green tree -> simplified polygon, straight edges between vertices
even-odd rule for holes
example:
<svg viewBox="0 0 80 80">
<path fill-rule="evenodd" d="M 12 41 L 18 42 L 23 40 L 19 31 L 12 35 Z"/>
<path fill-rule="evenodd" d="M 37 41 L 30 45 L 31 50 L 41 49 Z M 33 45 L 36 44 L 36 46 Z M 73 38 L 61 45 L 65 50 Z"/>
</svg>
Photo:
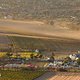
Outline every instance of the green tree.
<svg viewBox="0 0 80 80">
<path fill-rule="evenodd" d="M 77 60 L 78 65 L 80 65 L 80 58 L 78 59 Z"/>
<path fill-rule="evenodd" d="M 63 64 L 66 63 L 71 62 L 72 61 L 70 57 L 66 57 L 64 60 Z"/>
<path fill-rule="evenodd" d="M 42 58 L 44 56 L 41 54 L 40 53 L 39 58 Z"/>
<path fill-rule="evenodd" d="M 34 58 L 34 54 L 30 54 L 30 58 L 33 59 Z"/>
<path fill-rule="evenodd" d="M 10 58 L 13 54 L 9 52 L 7 52 L 6 55 L 6 57 Z"/>
<path fill-rule="evenodd" d="M 49 61 L 52 62 L 54 62 L 55 59 L 54 56 L 51 56 Z"/>
</svg>

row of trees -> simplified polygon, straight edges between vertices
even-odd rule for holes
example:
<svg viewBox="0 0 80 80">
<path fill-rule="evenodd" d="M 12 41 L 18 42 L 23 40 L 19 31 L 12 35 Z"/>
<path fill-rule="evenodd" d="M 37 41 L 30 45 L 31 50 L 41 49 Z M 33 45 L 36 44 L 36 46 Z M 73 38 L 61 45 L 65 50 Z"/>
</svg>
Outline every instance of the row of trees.
<svg viewBox="0 0 80 80">
<path fill-rule="evenodd" d="M 33 59 L 45 59 L 47 57 L 45 56 L 44 58 L 44 55 L 38 53 L 36 56 L 33 54 L 30 55 L 30 58 Z M 49 58 L 48 61 L 50 62 L 54 62 L 55 58 L 54 59 L 54 54 L 52 53 L 53 54 L 49 57 L 47 58 Z"/>
<path fill-rule="evenodd" d="M 73 60 L 69 57 L 66 57 L 64 60 L 63 64 L 68 63 L 73 61 L 74 63 L 76 61 L 79 66 L 80 64 L 80 58 L 76 59 L 78 60 Z"/>
</svg>

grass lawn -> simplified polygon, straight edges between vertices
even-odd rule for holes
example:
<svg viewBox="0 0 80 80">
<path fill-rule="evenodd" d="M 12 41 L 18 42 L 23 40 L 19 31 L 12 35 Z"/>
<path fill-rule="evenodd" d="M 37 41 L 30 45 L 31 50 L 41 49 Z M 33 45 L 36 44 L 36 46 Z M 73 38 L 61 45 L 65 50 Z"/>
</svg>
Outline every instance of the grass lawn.
<svg viewBox="0 0 80 80">
<path fill-rule="evenodd" d="M 19 52 L 21 58 L 26 58 L 24 57 L 29 58 L 30 58 L 30 55 L 33 54 L 34 54 L 34 56 L 38 54 L 35 52 Z M 5 57 L 7 52 L 0 52 L 0 58 Z M 15 55 L 10 56 L 13 58 L 14 58 L 18 57 Z"/>
<path fill-rule="evenodd" d="M 0 58 L 6 56 L 6 53 L 8 52 L 0 52 Z"/>
<path fill-rule="evenodd" d="M 1 73 L 0 80 L 32 80 L 40 76 L 46 72 L 42 71 L 12 71 L 4 70 L 0 70 L 0 75 Z"/>
</svg>

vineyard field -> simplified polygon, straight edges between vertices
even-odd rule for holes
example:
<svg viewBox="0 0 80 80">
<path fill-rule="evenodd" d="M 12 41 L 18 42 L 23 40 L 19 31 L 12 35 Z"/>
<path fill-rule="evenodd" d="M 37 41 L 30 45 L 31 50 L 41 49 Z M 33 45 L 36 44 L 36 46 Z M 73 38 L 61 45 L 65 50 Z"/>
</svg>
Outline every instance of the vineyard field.
<svg viewBox="0 0 80 80">
<path fill-rule="evenodd" d="M 78 51 L 79 49 L 80 43 L 79 45 L 80 42 L 76 40 L 60 39 L 47 39 L 33 38 L 23 37 L 15 36 L 11 36 L 8 38 L 13 39 L 13 42 L 16 48 L 17 46 L 19 50 L 19 48 L 24 49 L 43 49 L 57 51 Z"/>
<path fill-rule="evenodd" d="M 44 72 L 36 71 L 31 72 L 33 71 L 7 71 L 9 70 L 5 71 L 7 70 L 3 71 L 5 70 L 0 70 L 0 75 L 1 73 L 0 80 L 33 80 L 33 79 L 38 77 L 42 75 L 43 73 L 44 75 Z"/>
<path fill-rule="evenodd" d="M 56 38 L 52 39 L 47 39 L 33 38 L 26 37 L 12 36 L 0 36 L 0 50 L 6 49 L 9 50 L 10 46 L 10 44 L 13 44 L 14 45 L 14 49 L 15 47 L 19 52 L 20 49 L 24 50 L 29 49 L 34 49 L 32 50 L 37 49 L 41 49 L 46 50 L 49 51 L 47 50 L 58 51 L 79 51 L 80 50 L 79 45 L 80 47 L 80 41 L 76 40 L 71 40 L 65 39 L 59 38 L 61 39 L 54 39 Z"/>
</svg>

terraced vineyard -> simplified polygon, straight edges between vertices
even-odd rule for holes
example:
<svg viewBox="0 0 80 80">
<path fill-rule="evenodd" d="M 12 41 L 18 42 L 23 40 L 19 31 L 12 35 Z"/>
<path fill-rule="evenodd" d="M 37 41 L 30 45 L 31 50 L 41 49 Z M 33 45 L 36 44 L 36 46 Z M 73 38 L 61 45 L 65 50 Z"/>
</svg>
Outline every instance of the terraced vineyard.
<svg viewBox="0 0 80 80">
<path fill-rule="evenodd" d="M 10 37 L 10 39 L 13 39 L 15 46 L 16 46 L 23 49 L 43 49 L 50 50 L 50 49 L 54 51 L 76 51 L 80 50 L 80 42 L 75 40 L 69 40 L 65 39 L 67 40 L 59 39 L 45 39 L 35 38 L 21 37 Z"/>
<path fill-rule="evenodd" d="M 35 78 L 40 76 L 41 75 L 45 73 L 46 72 L 35 71 L 31 72 L 33 71 L 4 71 L 0 70 L 0 75 L 1 73 L 0 80 L 31 80 L 35 79 Z"/>
<path fill-rule="evenodd" d="M 6 36 L 0 35 L 0 50 L 3 49 L 8 49 L 9 48 L 9 44 L 11 44 L 12 43 L 10 39 Z"/>
<path fill-rule="evenodd" d="M 14 49 L 15 48 L 18 50 L 24 49 L 22 50 L 29 49 L 43 49 L 47 50 L 60 51 L 76 51 L 80 50 L 80 41 L 76 40 L 61 39 L 54 39 L 56 38 L 52 39 L 47 39 L 33 38 L 26 37 L 12 36 L 0 36 L 0 49 L 9 49 L 10 48 L 10 44 L 13 44 L 14 45 Z"/>
</svg>

